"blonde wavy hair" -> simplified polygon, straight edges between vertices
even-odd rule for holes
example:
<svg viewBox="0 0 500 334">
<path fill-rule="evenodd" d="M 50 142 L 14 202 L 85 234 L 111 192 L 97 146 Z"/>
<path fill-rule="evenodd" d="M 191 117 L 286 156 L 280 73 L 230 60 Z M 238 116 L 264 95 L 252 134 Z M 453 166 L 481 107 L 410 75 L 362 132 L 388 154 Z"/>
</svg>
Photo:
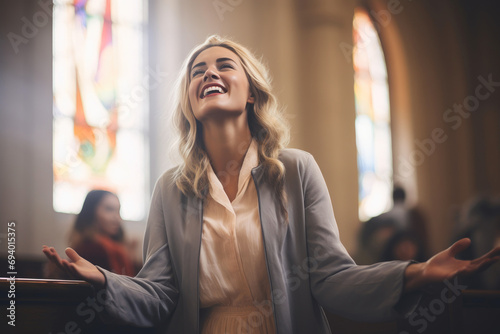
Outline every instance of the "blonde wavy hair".
<svg viewBox="0 0 500 334">
<path fill-rule="evenodd" d="M 276 191 L 276 195 L 279 200 L 281 209 L 287 220 L 286 199 L 284 188 L 285 167 L 278 158 L 280 150 L 288 145 L 289 137 L 289 128 L 278 105 L 277 100 L 271 91 L 271 80 L 267 68 L 246 48 L 235 42 L 217 35 L 212 35 L 207 38 L 204 43 L 194 48 L 183 64 L 177 84 L 177 93 L 173 115 L 173 122 L 178 134 L 176 143 L 182 160 L 177 169 L 174 176 L 177 187 L 186 195 L 194 195 L 200 198 L 205 198 L 209 186 L 207 170 L 210 162 L 204 147 L 202 138 L 202 125 L 195 117 L 189 101 L 188 91 L 191 79 L 190 71 L 194 61 L 199 54 L 208 48 L 217 46 L 228 49 L 238 56 L 248 79 L 250 90 L 255 99 L 254 104 L 247 104 L 247 115 L 249 127 L 252 137 L 257 141 L 259 163 L 263 166 L 265 179 Z"/>
</svg>

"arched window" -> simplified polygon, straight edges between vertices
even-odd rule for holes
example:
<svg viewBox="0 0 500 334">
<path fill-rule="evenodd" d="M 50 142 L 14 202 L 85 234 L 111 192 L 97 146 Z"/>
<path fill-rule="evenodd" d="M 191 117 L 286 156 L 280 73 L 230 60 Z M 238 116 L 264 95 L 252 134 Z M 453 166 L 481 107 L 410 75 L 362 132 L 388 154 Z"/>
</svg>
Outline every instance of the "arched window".
<svg viewBox="0 0 500 334">
<path fill-rule="evenodd" d="M 142 220 L 145 215 L 149 189 L 148 116 L 148 81 L 145 32 L 146 18 L 146 1 L 136 0 L 121 1 L 103 0 L 55 0 L 54 4 L 53 28 L 53 205 L 56 212 L 78 213 L 88 191 L 96 188 L 110 190 L 120 197 L 122 218 L 129 220 Z"/>
<path fill-rule="evenodd" d="M 387 71 L 383 52 L 379 38 L 372 21 L 366 11 L 362 9 L 356 9 L 353 21 L 353 36 L 354 46 L 353 50 L 355 106 L 356 110 L 356 119 L 355 123 L 358 158 L 359 186 L 359 219 L 364 221 L 389 209 L 391 204 L 392 180 L 392 157 L 390 119 L 389 92 L 387 78 Z"/>
</svg>

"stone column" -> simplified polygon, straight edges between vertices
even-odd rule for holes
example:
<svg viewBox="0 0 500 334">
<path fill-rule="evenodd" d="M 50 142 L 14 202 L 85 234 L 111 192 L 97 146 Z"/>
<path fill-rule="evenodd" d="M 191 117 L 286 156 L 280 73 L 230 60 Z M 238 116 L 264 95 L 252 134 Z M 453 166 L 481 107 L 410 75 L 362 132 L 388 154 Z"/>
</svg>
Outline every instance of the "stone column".
<svg viewBox="0 0 500 334">
<path fill-rule="evenodd" d="M 300 76 L 298 87 L 301 104 L 301 129 L 302 147 L 314 155 L 322 171 L 330 192 L 342 242 L 351 253 L 355 248 L 359 223 L 358 216 L 358 180 L 355 131 L 355 113 L 353 84 L 352 49 L 352 21 L 355 2 L 338 0 L 316 0 L 312 1 L 300 0 L 297 4 L 297 13 L 300 24 L 299 59 L 298 69 Z"/>
</svg>

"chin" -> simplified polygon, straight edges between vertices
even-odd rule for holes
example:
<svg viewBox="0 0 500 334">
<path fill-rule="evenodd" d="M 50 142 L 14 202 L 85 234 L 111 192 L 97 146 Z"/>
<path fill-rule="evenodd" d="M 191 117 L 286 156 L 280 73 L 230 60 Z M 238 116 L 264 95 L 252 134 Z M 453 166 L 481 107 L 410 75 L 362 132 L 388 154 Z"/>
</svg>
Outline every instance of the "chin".
<svg viewBox="0 0 500 334">
<path fill-rule="evenodd" d="M 214 108 L 211 108 L 207 110 L 204 110 L 196 115 L 194 116 L 201 122 L 211 120 L 223 120 L 227 118 L 232 118 L 240 116 L 246 112 L 245 110 L 237 109 Z"/>
</svg>

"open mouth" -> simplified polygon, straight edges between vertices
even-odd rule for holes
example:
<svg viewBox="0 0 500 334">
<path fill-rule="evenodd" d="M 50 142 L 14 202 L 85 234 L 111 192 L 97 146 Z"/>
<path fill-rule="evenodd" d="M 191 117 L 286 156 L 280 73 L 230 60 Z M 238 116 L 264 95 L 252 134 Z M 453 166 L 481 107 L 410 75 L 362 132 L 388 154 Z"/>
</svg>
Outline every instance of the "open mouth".
<svg viewBox="0 0 500 334">
<path fill-rule="evenodd" d="M 213 85 L 206 87 L 202 92 L 200 96 L 202 99 L 207 97 L 226 93 L 226 90 L 222 87 L 218 85 Z"/>
</svg>

